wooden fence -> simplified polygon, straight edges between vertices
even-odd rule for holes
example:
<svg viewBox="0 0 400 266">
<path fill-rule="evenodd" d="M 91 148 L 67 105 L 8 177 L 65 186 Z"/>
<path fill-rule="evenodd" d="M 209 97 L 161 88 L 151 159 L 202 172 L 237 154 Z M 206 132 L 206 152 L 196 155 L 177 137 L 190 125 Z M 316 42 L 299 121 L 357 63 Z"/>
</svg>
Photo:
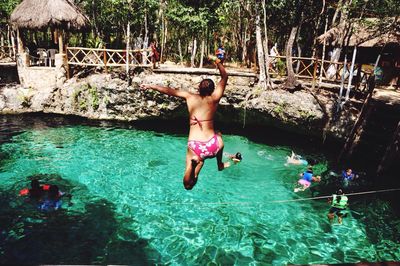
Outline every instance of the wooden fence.
<svg viewBox="0 0 400 266">
<path fill-rule="evenodd" d="M 85 48 L 78 47 L 67 47 L 68 64 L 71 65 L 96 66 L 105 67 L 119 67 L 127 65 L 127 59 L 129 59 L 128 66 L 134 66 L 151 67 L 151 48 L 143 49 L 129 50 L 128 54 L 126 50 L 106 49 Z"/>
<path fill-rule="evenodd" d="M 14 61 L 15 61 L 15 57 L 14 50 L 12 46 L 0 46 L 0 60 L 7 59 Z"/>
<path fill-rule="evenodd" d="M 128 66 L 152 67 L 151 57 L 152 53 L 151 48 L 143 49 L 136 49 L 127 51 L 122 49 L 103 49 L 76 47 L 67 47 L 68 65 L 94 66 L 103 67 L 119 67 L 127 65 L 127 59 L 129 59 Z M 350 83 L 350 73 L 351 63 L 335 62 L 318 59 L 319 58 L 292 57 L 294 71 L 296 76 L 301 79 L 311 79 L 317 82 L 324 82 L 340 84 L 343 78 L 344 84 Z M 286 64 L 286 56 L 271 56 L 269 71 L 272 77 L 283 77 L 287 75 Z M 361 84 L 365 84 L 371 74 L 371 69 L 367 69 L 361 68 L 361 65 L 355 65 L 351 83 L 357 88 Z"/>
<path fill-rule="evenodd" d="M 348 84 L 350 75 L 351 62 L 344 64 L 344 62 L 323 61 L 317 58 L 292 57 L 293 64 L 293 68 L 297 77 L 303 79 L 311 79 L 324 82 L 340 83 L 343 76 L 345 84 Z M 286 56 L 270 56 L 271 60 L 269 70 L 270 74 L 274 77 L 283 76 L 287 76 L 286 63 Z M 357 88 L 362 84 L 366 85 L 366 82 L 373 71 L 373 67 L 367 67 L 357 64 L 353 68 L 353 75 L 352 82 Z"/>
</svg>

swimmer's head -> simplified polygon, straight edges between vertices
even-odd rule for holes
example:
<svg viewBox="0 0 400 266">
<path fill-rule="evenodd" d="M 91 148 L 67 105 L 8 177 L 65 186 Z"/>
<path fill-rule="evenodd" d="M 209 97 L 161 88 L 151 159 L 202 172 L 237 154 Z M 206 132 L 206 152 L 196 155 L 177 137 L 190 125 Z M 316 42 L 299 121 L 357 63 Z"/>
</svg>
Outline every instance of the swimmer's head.
<svg viewBox="0 0 400 266">
<path fill-rule="evenodd" d="M 235 154 L 235 158 L 239 160 L 242 160 L 242 156 L 240 152 L 238 152 Z"/>
<path fill-rule="evenodd" d="M 205 79 L 201 81 L 199 85 L 199 94 L 202 96 L 210 96 L 213 92 L 215 88 L 215 84 L 214 84 L 213 80 L 209 79 Z"/>
<path fill-rule="evenodd" d="M 40 184 L 38 179 L 35 179 L 31 180 L 31 187 L 34 189 L 39 189 L 40 188 Z"/>
</svg>

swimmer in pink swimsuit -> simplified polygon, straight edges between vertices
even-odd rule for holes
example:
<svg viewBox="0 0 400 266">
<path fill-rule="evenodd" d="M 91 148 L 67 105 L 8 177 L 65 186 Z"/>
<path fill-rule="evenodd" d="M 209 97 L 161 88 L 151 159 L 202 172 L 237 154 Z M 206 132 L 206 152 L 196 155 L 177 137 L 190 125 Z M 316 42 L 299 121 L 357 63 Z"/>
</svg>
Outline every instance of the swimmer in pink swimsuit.
<svg viewBox="0 0 400 266">
<path fill-rule="evenodd" d="M 221 78 L 216 87 L 212 79 L 205 79 L 199 83 L 198 93 L 193 93 L 186 90 L 180 90 L 156 85 L 144 84 L 140 86 L 143 89 L 152 89 L 168 95 L 185 99 L 188 108 L 190 119 L 190 127 L 188 145 L 186 156 L 186 166 L 183 181 L 185 189 L 189 190 L 193 188 L 197 182 L 199 173 L 204 164 L 205 159 L 216 157 L 219 172 L 229 166 L 229 162 L 222 163 L 222 158 L 224 145 L 221 134 L 215 132 L 214 127 L 214 118 L 219 102 L 222 97 L 228 80 L 228 76 L 220 60 L 215 57 L 208 57 L 215 63 L 219 70 Z M 203 118 L 201 121 L 197 117 Z"/>
</svg>

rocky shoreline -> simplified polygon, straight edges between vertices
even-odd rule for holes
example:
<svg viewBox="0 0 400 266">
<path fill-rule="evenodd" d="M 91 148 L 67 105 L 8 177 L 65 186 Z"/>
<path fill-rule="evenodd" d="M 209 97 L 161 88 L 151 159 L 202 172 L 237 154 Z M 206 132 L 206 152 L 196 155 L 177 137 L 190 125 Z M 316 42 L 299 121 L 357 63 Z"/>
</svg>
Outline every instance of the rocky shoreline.
<svg viewBox="0 0 400 266">
<path fill-rule="evenodd" d="M 154 73 L 150 71 L 145 71 L 133 76 L 131 84 L 120 78 L 117 73 L 107 74 L 92 74 L 84 78 L 75 77 L 69 80 L 60 88 L 45 87 L 39 88 L 25 88 L 18 84 L 0 86 L 0 114 L 45 113 L 68 115 L 74 115 L 90 119 L 125 121 L 142 121 L 156 118 L 162 120 L 187 118 L 186 106 L 184 101 L 152 91 L 143 91 L 138 87 L 142 82 L 174 87 L 179 89 L 195 91 L 198 84 L 203 78 L 208 77 L 218 81 L 218 76 L 207 76 L 201 75 Z M 351 112 L 341 112 L 344 116 L 339 115 L 332 119 L 335 109 L 336 95 L 326 90 L 317 93 L 305 87 L 292 93 L 286 90 L 278 89 L 264 91 L 254 84 L 254 80 L 248 77 L 230 76 L 224 97 L 221 102 L 215 122 L 222 121 L 231 125 L 243 125 L 281 128 L 291 132 L 313 136 L 325 136 L 336 140 L 343 141 L 356 118 L 358 111 L 352 104 L 344 106 Z"/>
</svg>

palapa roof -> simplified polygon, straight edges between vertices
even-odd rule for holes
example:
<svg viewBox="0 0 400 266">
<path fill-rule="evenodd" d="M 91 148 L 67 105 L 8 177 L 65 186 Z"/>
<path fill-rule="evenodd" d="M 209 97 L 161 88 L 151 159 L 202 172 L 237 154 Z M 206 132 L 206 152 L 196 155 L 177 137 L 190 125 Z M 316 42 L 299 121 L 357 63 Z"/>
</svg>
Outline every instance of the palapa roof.
<svg viewBox="0 0 400 266">
<path fill-rule="evenodd" d="M 50 27 L 59 28 L 70 30 L 79 30 L 85 28 L 89 25 L 89 19 L 69 0 L 25 0 L 18 5 L 12 13 L 10 19 L 11 24 L 19 28 L 36 29 L 42 29 Z"/>
<path fill-rule="evenodd" d="M 386 18 L 384 21 L 376 18 L 369 18 L 352 21 L 349 25 L 341 24 L 329 30 L 325 33 L 319 36 L 317 39 L 321 44 L 325 39 L 326 43 L 337 44 L 343 40 L 343 45 L 347 46 L 370 47 L 378 47 L 383 46 L 388 43 L 400 43 L 400 29 L 399 24 L 400 20 L 397 16 L 396 18 Z"/>
</svg>

